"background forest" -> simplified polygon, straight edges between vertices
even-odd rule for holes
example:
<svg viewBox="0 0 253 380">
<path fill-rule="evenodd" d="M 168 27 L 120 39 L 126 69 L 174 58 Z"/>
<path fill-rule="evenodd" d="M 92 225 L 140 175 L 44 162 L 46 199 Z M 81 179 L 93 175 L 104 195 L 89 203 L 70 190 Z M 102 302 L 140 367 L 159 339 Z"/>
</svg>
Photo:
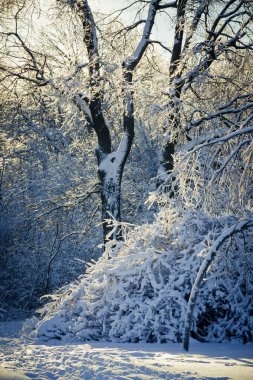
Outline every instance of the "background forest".
<svg viewBox="0 0 253 380">
<path fill-rule="evenodd" d="M 235 339 L 252 342 L 253 320 L 253 200 L 253 151 L 252 32 L 253 2 L 249 0 L 186 0 L 166 1 L 160 0 L 119 2 L 116 10 L 111 12 L 91 0 L 22 0 L 7 1 L 1 0 L 0 57 L 0 156 L 0 305 L 3 312 L 11 306 L 21 309 L 34 309 L 42 304 L 41 296 L 53 293 L 63 286 L 43 309 L 42 318 L 33 321 L 36 335 L 45 339 L 76 336 L 80 339 L 101 339 L 125 341 L 176 342 L 184 340 L 186 349 L 190 333 L 201 341 L 221 341 Z"/>
</svg>

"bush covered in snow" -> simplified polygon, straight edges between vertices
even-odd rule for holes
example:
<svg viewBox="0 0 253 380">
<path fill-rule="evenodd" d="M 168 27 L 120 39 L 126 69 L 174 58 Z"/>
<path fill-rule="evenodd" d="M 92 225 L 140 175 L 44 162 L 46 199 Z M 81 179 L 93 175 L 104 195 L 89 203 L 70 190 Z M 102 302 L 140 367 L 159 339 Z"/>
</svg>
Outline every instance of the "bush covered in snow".
<svg viewBox="0 0 253 380">
<path fill-rule="evenodd" d="M 187 303 L 193 283 L 201 263 L 211 244 L 222 231 L 235 222 L 234 218 L 209 218 L 201 212 L 191 213 L 177 211 L 172 207 L 163 207 L 153 224 L 137 227 L 130 232 L 126 241 L 113 247 L 108 245 L 106 251 L 97 263 L 91 264 L 86 274 L 75 283 L 61 290 L 44 309 L 40 320 L 36 320 L 35 327 L 36 336 L 44 340 L 55 339 L 106 340 L 128 342 L 178 342 L 182 341 Z M 253 320 L 253 274 L 252 269 L 253 259 L 252 254 L 253 242 L 246 232 L 225 243 L 202 284 L 194 313 L 193 329 L 196 337 L 218 342 L 235 338 L 243 339 L 247 341 L 252 340 Z"/>
</svg>

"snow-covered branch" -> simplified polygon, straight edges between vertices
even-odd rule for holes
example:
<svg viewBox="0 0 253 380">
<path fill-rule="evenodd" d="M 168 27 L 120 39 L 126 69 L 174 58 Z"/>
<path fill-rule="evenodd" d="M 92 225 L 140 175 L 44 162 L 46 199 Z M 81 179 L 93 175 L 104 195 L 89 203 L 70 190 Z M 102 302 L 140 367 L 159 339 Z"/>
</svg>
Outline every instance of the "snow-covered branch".
<svg viewBox="0 0 253 380">
<path fill-rule="evenodd" d="M 202 143 L 198 143 L 197 146 L 191 147 L 191 149 L 184 156 L 183 160 L 188 157 L 188 156 L 205 147 L 216 144 L 221 144 L 228 141 L 232 139 L 246 134 L 250 134 L 253 133 L 253 126 L 249 126 L 249 127 L 239 129 L 224 136 L 205 139 Z"/>
<path fill-rule="evenodd" d="M 243 104 L 240 106 L 231 108 L 227 108 L 223 107 L 217 111 L 213 113 L 208 114 L 196 120 L 192 120 L 190 123 L 190 126 L 195 127 L 200 126 L 203 122 L 215 119 L 223 116 L 224 115 L 242 113 L 243 111 L 250 110 L 251 110 L 253 106 L 253 102 L 249 102 L 244 104 Z"/>
<path fill-rule="evenodd" d="M 183 342 L 183 346 L 186 351 L 190 350 L 189 349 L 189 342 L 190 338 L 193 313 L 194 308 L 200 287 L 200 286 L 209 267 L 218 253 L 221 246 L 225 241 L 234 235 L 239 233 L 246 229 L 253 227 L 253 219 L 246 220 L 242 220 L 238 222 L 231 227 L 224 230 L 219 237 L 215 240 L 201 265 L 196 278 L 192 287 L 187 307 L 187 311 L 185 321 L 185 325 Z"/>
<path fill-rule="evenodd" d="M 158 6 L 160 0 L 151 0 L 150 3 L 148 13 L 143 32 L 142 37 L 135 50 L 131 56 L 124 60 L 123 65 L 122 65 L 124 69 L 129 70 L 133 70 L 139 62 L 141 59 L 149 43 L 149 41 L 151 33 L 154 23 L 156 12 L 157 14 Z"/>
<path fill-rule="evenodd" d="M 172 1 L 172 2 L 161 4 L 158 5 L 158 9 L 160 10 L 161 9 L 176 8 L 177 6 L 177 1 Z"/>
</svg>

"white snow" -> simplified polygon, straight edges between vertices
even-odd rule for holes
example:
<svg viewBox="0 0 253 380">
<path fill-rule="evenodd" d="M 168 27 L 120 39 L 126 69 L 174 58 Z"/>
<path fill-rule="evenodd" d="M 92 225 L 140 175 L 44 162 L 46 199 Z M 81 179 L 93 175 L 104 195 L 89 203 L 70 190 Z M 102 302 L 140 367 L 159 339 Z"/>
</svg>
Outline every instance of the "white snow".
<svg viewBox="0 0 253 380">
<path fill-rule="evenodd" d="M 49 345 L 35 344 L 31 341 L 26 342 L 19 337 L 17 332 L 23 324 L 20 322 L 0 322 L 0 379 L 1 377 L 1 367 L 25 374 L 28 378 L 40 380 L 79 380 L 130 379 L 152 380 L 165 379 L 215 379 L 226 380 L 230 379 L 243 380 L 253 380 L 253 344 L 242 345 L 238 344 L 203 344 L 192 340 L 189 353 L 185 353 L 179 344 L 127 344 L 100 342 L 90 342 L 82 344 L 62 344 L 58 342 Z"/>
<path fill-rule="evenodd" d="M 127 150 L 128 140 L 128 134 L 126 133 L 125 132 L 121 139 L 119 146 L 117 150 L 107 155 L 101 162 L 99 166 L 99 170 L 104 172 L 107 180 L 111 179 L 115 179 L 117 182 L 117 180 L 119 173 L 119 168 L 122 163 L 123 160 Z"/>
</svg>

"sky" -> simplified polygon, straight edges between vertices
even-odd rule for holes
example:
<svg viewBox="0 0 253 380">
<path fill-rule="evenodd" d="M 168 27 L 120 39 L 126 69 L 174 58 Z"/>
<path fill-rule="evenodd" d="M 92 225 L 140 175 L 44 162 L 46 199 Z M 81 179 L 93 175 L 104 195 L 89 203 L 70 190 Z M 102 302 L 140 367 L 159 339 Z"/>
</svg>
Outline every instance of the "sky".
<svg viewBox="0 0 253 380">
<path fill-rule="evenodd" d="M 170 21 L 169 17 L 164 13 L 156 16 L 156 22 L 154 26 L 152 35 L 152 39 L 157 40 L 157 39 L 167 46 L 173 41 L 173 37 L 174 33 Z M 89 4 L 92 10 L 98 11 L 99 10 L 104 12 L 109 13 L 118 9 L 125 7 L 133 2 L 133 0 L 90 0 Z M 134 7 L 132 10 L 126 10 L 121 16 L 126 22 L 129 26 L 133 22 L 135 15 Z M 175 11 L 173 9 L 169 9 L 169 13 L 172 17 Z"/>
<path fill-rule="evenodd" d="M 157 15 L 155 24 L 151 35 L 151 39 L 160 41 L 166 46 L 171 47 L 174 33 L 170 19 L 165 13 Z M 93 12 L 99 11 L 110 14 L 112 12 L 130 5 L 134 0 L 88 0 L 89 4 Z M 49 0 L 41 0 L 40 5 L 44 5 L 42 13 L 33 13 L 33 17 L 36 17 L 36 25 L 40 27 L 42 30 L 46 30 L 51 27 L 51 21 L 50 17 L 45 17 L 47 14 L 47 8 L 51 9 L 50 8 L 55 1 Z M 121 20 L 123 20 L 126 25 L 130 25 L 136 21 L 135 17 L 136 15 L 136 8 L 131 7 L 131 8 L 124 11 L 120 16 Z M 168 56 L 168 52 L 156 45 L 159 51 L 166 56 Z M 145 24 L 141 24 L 138 28 L 140 33 L 141 33 Z M 143 13 L 142 18 L 146 18 L 148 7 L 146 7 L 144 14 Z M 173 17 L 174 10 L 169 8 L 169 12 Z M 28 23 L 28 29 L 29 27 L 29 21 Z M 36 42 L 35 38 L 34 40 L 35 44 Z M 24 25 L 21 27 L 24 28 Z"/>
</svg>

